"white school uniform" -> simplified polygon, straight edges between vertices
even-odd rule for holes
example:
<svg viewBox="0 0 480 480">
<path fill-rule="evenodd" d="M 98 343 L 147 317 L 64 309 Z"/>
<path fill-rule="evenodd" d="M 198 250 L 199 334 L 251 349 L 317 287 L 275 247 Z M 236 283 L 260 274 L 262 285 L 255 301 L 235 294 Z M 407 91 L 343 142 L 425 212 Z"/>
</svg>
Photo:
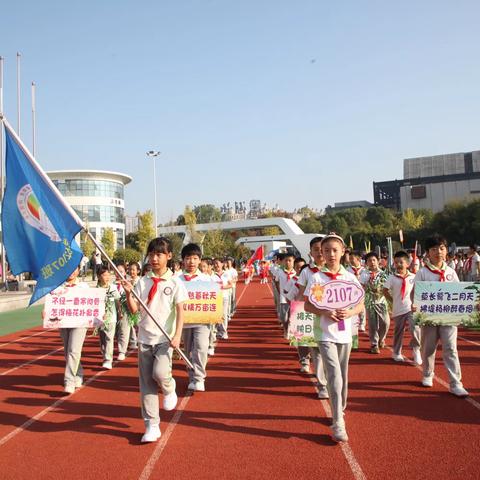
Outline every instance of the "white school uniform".
<svg viewBox="0 0 480 480">
<path fill-rule="evenodd" d="M 222 290 L 223 298 L 223 324 L 217 324 L 217 332 L 220 337 L 228 338 L 228 332 L 227 334 L 229 319 L 230 321 L 230 305 L 231 295 L 229 291 L 232 288 L 228 286 L 231 281 L 230 275 L 227 272 L 223 271 L 219 274 L 214 272 L 212 277 L 214 282 L 218 283 Z"/>
</svg>

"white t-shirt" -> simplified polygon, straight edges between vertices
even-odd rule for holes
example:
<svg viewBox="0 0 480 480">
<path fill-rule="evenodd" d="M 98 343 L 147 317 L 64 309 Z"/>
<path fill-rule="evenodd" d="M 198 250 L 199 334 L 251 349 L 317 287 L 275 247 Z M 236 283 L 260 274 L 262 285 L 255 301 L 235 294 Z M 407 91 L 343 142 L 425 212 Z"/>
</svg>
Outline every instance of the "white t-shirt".
<svg viewBox="0 0 480 480">
<path fill-rule="evenodd" d="M 183 283 L 178 277 L 174 277 L 172 271 L 168 270 L 161 278 L 164 279 L 158 283 L 156 292 L 150 304 L 147 305 L 148 295 L 154 283 L 151 277 L 153 276 L 151 272 L 139 280 L 135 287 L 135 291 L 153 314 L 158 322 L 171 337 L 175 333 L 176 323 L 176 306 L 180 303 L 188 300 L 188 295 Z M 140 306 L 140 319 L 138 325 L 138 338 L 139 342 L 147 345 L 154 345 L 167 342 L 167 338 L 163 335 L 158 327 Z"/>
<path fill-rule="evenodd" d="M 440 277 L 438 274 L 431 272 L 426 266 L 422 266 L 416 274 L 414 280 L 415 282 L 420 281 L 439 281 Z M 445 282 L 460 282 L 456 272 L 451 268 L 444 264 L 445 270 Z"/>
<path fill-rule="evenodd" d="M 392 315 L 394 317 L 405 314 L 410 312 L 412 303 L 410 295 L 414 285 L 415 275 L 407 270 L 406 283 L 405 295 L 402 299 L 402 291 L 403 279 L 395 274 L 392 274 L 388 276 L 384 284 L 384 288 L 389 290 L 393 300 Z"/>
<path fill-rule="evenodd" d="M 289 302 L 294 301 L 298 293 L 297 280 L 298 282 L 298 276 L 294 275 L 287 283 L 285 289 L 285 297 Z"/>
<path fill-rule="evenodd" d="M 285 292 L 287 285 L 288 281 L 294 276 L 296 275 L 295 270 L 291 270 L 290 275 L 287 272 L 282 269 L 280 269 L 277 274 L 277 280 L 279 284 L 279 303 L 287 303 L 287 300 L 285 296 Z"/>
<path fill-rule="evenodd" d="M 232 267 L 228 269 L 225 272 L 229 274 L 232 282 L 234 283 L 238 281 L 238 273 L 236 269 Z"/>
<path fill-rule="evenodd" d="M 471 279 L 474 280 L 477 274 L 478 268 L 478 264 L 480 261 L 480 257 L 478 253 L 476 251 L 475 254 L 470 258 L 472 259 L 471 264 L 471 269 L 470 271 Z"/>
<path fill-rule="evenodd" d="M 321 342 L 331 342 L 343 344 L 352 343 L 352 325 L 358 321 L 358 316 L 352 316 L 344 321 L 345 329 L 343 330 L 339 330 L 339 323 L 330 319 L 324 315 L 315 316 L 314 324 L 319 322 L 319 324 L 321 331 Z M 305 289 L 305 296 L 308 297 L 313 284 L 325 284 L 332 280 L 320 270 L 312 275 Z M 342 280 L 354 283 L 360 286 L 360 284 L 355 275 L 343 269 L 341 274 L 337 278 L 338 280 Z M 302 273 L 307 270 L 305 268 Z"/>
<path fill-rule="evenodd" d="M 364 265 L 363 267 L 362 265 L 357 268 L 358 267 L 352 267 L 354 266 L 350 265 L 347 267 L 347 271 L 353 274 L 358 278 L 359 278 L 362 273 L 365 269 Z M 356 274 L 354 269 L 357 269 L 357 273 Z"/>
<path fill-rule="evenodd" d="M 319 268 L 318 267 L 309 265 L 309 266 L 305 268 L 301 271 L 297 281 L 297 286 L 299 286 L 306 287 L 310 280 L 313 275 L 317 272 L 319 272 Z"/>
</svg>

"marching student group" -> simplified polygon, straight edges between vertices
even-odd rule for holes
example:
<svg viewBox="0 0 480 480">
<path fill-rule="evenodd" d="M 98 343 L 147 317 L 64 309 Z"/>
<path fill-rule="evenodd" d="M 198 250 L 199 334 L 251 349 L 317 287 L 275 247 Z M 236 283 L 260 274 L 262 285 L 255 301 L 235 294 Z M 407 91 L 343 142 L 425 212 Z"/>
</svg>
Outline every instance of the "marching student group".
<svg viewBox="0 0 480 480">
<path fill-rule="evenodd" d="M 384 347 L 392 316 L 394 324 L 392 360 L 396 362 L 407 361 L 402 352 L 404 329 L 408 328 L 411 335 L 412 362 L 423 367 L 422 387 L 432 387 L 437 345 L 441 342 L 444 362 L 449 378 L 450 393 L 459 397 L 469 396 L 462 383 L 457 344 L 457 326 L 418 326 L 414 322 L 413 290 L 416 281 L 459 282 L 458 274 L 447 262 L 448 244 L 441 235 L 433 235 L 425 240 L 425 258 L 419 259 L 403 250 L 394 253 L 394 273 L 382 269 L 382 260 L 374 251 L 365 255 L 347 249 L 344 240 L 334 233 L 311 239 L 309 263 L 291 253 L 277 254 L 272 264 L 262 259 L 257 265 L 261 284 L 267 283 L 270 276 L 279 321 L 287 338 L 290 304 L 294 300 L 304 302 L 304 310 L 315 315 L 315 324 L 320 334 L 316 347 L 297 347 L 301 373 L 309 373 L 312 362 L 318 387 L 318 399 L 329 399 L 332 413 L 332 439 L 337 442 L 348 441 L 345 419 L 348 390 L 348 365 L 352 347 L 359 331 L 368 330 L 371 354 L 378 354 Z M 206 370 L 209 356 L 214 355 L 217 341 L 228 339 L 228 323 L 235 310 L 237 274 L 233 259 L 203 258 L 201 247 L 192 243 L 184 246 L 181 252 L 181 263 L 173 262 L 172 244 L 168 238 L 158 237 L 148 244 L 145 268 L 136 263 L 116 266 L 123 278 L 117 276 L 112 282 L 108 268 L 101 266 L 98 271 L 98 287 L 106 289 L 104 322 L 98 329 L 104 369 L 113 368 L 115 338 L 118 346 L 117 361 L 125 360 L 129 345 L 137 350 L 142 417 L 146 426 L 141 442 L 156 442 L 161 436 L 160 424 L 159 389 L 163 395 L 163 410 L 174 410 L 177 404 L 176 382 L 172 375 L 172 350 L 181 346 L 194 368 L 187 367 L 189 379 L 188 390 L 205 392 Z M 223 321 L 217 325 L 184 323 L 183 304 L 189 299 L 185 283 L 198 281 L 217 283 L 223 294 Z M 320 309 L 308 300 L 312 286 L 323 285 L 333 280 L 343 280 L 355 284 L 364 289 L 364 300 L 350 308 L 333 310 Z M 88 328 L 60 328 L 65 357 L 64 392 L 72 393 L 83 384 L 83 371 L 80 360 Z M 63 287 L 84 288 L 89 285 L 79 280 L 79 268 L 70 275 Z M 170 337 L 169 341 L 135 298 L 141 298 Z M 253 271 L 249 262 L 245 273 L 245 284 L 251 280 Z"/>
</svg>

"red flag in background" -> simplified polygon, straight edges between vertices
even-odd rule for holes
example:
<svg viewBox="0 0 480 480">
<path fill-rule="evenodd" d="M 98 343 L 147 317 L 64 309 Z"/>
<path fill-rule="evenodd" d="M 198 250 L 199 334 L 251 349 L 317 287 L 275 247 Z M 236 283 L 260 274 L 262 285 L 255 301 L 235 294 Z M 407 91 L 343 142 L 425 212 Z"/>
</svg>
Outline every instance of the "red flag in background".
<svg viewBox="0 0 480 480">
<path fill-rule="evenodd" d="M 262 244 L 260 247 L 258 247 L 254 253 L 247 262 L 247 266 L 248 266 L 252 265 L 254 261 L 258 260 L 262 260 L 264 256 L 264 249 Z"/>
</svg>

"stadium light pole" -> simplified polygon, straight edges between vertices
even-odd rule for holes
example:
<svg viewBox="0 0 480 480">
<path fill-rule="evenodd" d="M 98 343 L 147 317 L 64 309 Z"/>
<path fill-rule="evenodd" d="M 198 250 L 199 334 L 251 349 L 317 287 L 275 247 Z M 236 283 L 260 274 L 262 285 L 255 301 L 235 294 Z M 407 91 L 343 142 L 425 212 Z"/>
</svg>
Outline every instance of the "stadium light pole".
<svg viewBox="0 0 480 480">
<path fill-rule="evenodd" d="M 157 212 L 157 194 L 156 171 L 156 157 L 157 157 L 162 153 L 159 151 L 155 151 L 151 150 L 146 152 L 147 157 L 153 157 L 153 169 L 154 191 L 154 209 L 155 231 L 155 237 L 159 236 L 158 235 L 157 232 L 158 225 Z"/>
</svg>

